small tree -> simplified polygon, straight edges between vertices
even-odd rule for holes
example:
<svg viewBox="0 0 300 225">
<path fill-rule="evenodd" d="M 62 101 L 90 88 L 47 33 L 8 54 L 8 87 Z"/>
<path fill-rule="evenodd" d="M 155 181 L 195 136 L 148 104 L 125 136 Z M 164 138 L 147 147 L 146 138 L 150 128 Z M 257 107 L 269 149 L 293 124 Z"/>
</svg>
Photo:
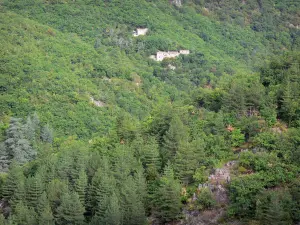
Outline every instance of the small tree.
<svg viewBox="0 0 300 225">
<path fill-rule="evenodd" d="M 231 134 L 231 140 L 232 146 L 236 147 L 240 146 L 243 142 L 244 144 L 245 138 L 244 134 L 242 134 L 240 129 L 234 129 Z"/>
</svg>

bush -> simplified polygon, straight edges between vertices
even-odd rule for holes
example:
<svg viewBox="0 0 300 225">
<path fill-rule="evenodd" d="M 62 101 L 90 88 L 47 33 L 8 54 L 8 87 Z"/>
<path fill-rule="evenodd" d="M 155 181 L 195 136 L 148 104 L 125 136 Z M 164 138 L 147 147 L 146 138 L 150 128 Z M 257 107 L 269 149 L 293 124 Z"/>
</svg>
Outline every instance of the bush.
<svg viewBox="0 0 300 225">
<path fill-rule="evenodd" d="M 213 196 L 211 192 L 208 188 L 203 188 L 198 196 L 197 203 L 198 204 L 200 209 L 210 209 L 216 206 L 216 201 Z"/>
</svg>

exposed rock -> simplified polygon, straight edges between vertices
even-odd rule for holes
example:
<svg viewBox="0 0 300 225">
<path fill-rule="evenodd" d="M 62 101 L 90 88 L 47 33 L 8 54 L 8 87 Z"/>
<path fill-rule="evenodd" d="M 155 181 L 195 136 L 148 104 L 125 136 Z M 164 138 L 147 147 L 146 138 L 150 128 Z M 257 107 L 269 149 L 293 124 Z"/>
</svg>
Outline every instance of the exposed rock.
<svg viewBox="0 0 300 225">
<path fill-rule="evenodd" d="M 168 68 L 172 70 L 175 70 L 176 68 L 176 67 L 170 64 L 168 64 Z"/>
<path fill-rule="evenodd" d="M 177 7 L 181 7 L 182 5 L 182 4 L 181 0 L 171 0 L 171 3 L 177 6 Z"/>
<path fill-rule="evenodd" d="M 97 100 L 96 100 L 92 97 L 90 97 L 91 102 L 96 106 L 99 107 L 104 107 L 105 105 L 105 103 L 101 101 Z"/>
</svg>

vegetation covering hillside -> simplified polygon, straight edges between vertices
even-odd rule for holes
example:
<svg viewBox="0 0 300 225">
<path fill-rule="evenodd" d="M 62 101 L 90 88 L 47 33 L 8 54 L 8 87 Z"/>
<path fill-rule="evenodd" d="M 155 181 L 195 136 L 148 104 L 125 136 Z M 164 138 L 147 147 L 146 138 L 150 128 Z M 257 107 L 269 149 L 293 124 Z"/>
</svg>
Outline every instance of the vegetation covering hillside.
<svg viewBox="0 0 300 225">
<path fill-rule="evenodd" d="M 225 224 L 233 221 L 243 224 L 294 224 L 300 222 L 300 99 L 300 3 L 296 1 L 185 0 L 181 1 L 154 0 L 0 0 L 0 72 L 1 76 L 0 147 L 0 224 L 164 224 L 172 222 L 176 224 Z M 190 54 L 157 62 L 149 57 L 159 51 L 176 51 L 182 49 L 190 50 Z M 220 181 L 214 177 L 228 162 L 235 162 L 226 169 L 227 179 Z M 132 31 L 140 27 L 149 28 L 147 35 L 134 37 Z M 219 211 L 221 216 L 211 216 L 211 222 L 204 221 L 205 215 Z"/>
</svg>

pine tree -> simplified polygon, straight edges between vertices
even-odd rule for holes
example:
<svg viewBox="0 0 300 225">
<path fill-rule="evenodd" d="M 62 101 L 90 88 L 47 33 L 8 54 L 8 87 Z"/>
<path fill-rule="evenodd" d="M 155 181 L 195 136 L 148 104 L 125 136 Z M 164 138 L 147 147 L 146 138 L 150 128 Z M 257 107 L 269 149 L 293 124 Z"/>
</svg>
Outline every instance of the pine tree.
<svg viewBox="0 0 300 225">
<path fill-rule="evenodd" d="M 37 131 L 39 128 L 40 122 L 39 117 L 35 111 L 34 114 L 32 116 L 32 121 L 34 129 L 35 130 Z"/>
<path fill-rule="evenodd" d="M 181 210 L 180 191 L 181 190 L 180 185 L 178 181 L 174 179 L 174 173 L 172 168 L 169 162 L 165 169 L 164 174 L 160 181 L 160 185 L 157 191 L 155 196 L 156 198 L 156 209 L 155 214 L 156 214 L 158 218 L 160 218 L 163 223 L 175 220 L 179 218 L 181 214 Z"/>
<path fill-rule="evenodd" d="M 62 195 L 67 192 L 68 192 L 68 185 L 64 182 L 58 179 L 54 179 L 48 184 L 47 189 L 47 195 L 50 203 L 51 209 L 52 207 L 53 212 L 56 212 L 57 207 L 61 204 Z"/>
<path fill-rule="evenodd" d="M 230 88 L 228 94 L 223 97 L 223 107 L 225 112 L 235 112 L 237 116 L 239 114 L 244 114 L 246 110 L 246 105 L 245 92 L 246 94 L 245 87 L 244 88 L 243 85 L 235 83 L 233 83 Z"/>
<path fill-rule="evenodd" d="M 4 143 L 0 143 L 0 172 L 7 172 L 8 170 L 9 165 L 10 161 L 10 158 Z"/>
<path fill-rule="evenodd" d="M 145 203 L 147 190 L 147 185 L 146 180 L 144 174 L 144 170 L 140 164 L 140 167 L 138 167 L 135 174 L 134 175 L 134 179 L 136 187 L 136 192 L 140 201 L 144 203 Z"/>
<path fill-rule="evenodd" d="M 53 140 L 53 131 L 48 124 L 44 126 L 41 131 L 41 140 L 44 142 L 52 144 Z"/>
<path fill-rule="evenodd" d="M 25 136 L 28 140 L 33 141 L 35 140 L 35 126 L 30 116 L 28 116 L 26 122 L 23 127 L 23 131 L 25 135 Z"/>
<path fill-rule="evenodd" d="M 38 221 L 40 225 L 55 225 L 54 218 L 54 216 L 53 216 L 51 208 L 49 204 L 47 204 L 44 209 L 39 212 L 41 212 L 39 216 Z"/>
<path fill-rule="evenodd" d="M 135 225 L 142 224 L 145 222 L 145 212 L 143 204 L 140 196 L 138 195 L 137 188 L 136 184 L 134 180 L 130 175 L 123 183 L 121 187 L 120 188 L 120 204 L 122 211 L 122 224 L 131 224 Z"/>
<path fill-rule="evenodd" d="M 21 164 L 23 164 L 34 159 L 37 153 L 36 152 L 31 146 L 29 141 L 25 138 L 25 136 L 23 132 L 23 128 L 20 122 L 20 119 L 15 118 L 11 118 L 10 125 L 7 131 L 7 137 L 4 143 L 5 145 L 6 150 L 8 158 L 8 160 L 13 160 L 13 159 L 17 162 Z"/>
<path fill-rule="evenodd" d="M 188 131 L 187 129 L 178 116 L 176 116 L 171 120 L 170 125 L 168 130 L 166 133 L 163 138 L 164 139 L 163 148 L 163 157 L 164 162 L 167 162 L 168 160 L 172 160 L 178 150 L 179 146 L 179 143 L 183 141 L 187 141 L 188 137 Z"/>
<path fill-rule="evenodd" d="M 5 200 L 9 200 L 13 197 L 15 192 L 18 188 L 23 181 L 24 183 L 24 176 L 21 167 L 19 166 L 14 162 L 12 162 L 11 166 L 10 164 L 10 169 L 9 171 L 3 187 L 2 190 L 2 194 Z"/>
<path fill-rule="evenodd" d="M 78 180 L 77 178 L 75 181 L 75 190 L 78 194 L 81 202 L 84 206 L 85 204 L 86 195 L 87 187 L 87 176 L 84 170 L 85 169 L 82 169 L 79 174 Z"/>
<path fill-rule="evenodd" d="M 192 181 L 192 178 L 195 171 L 198 165 L 196 156 L 195 151 L 193 147 L 190 143 L 184 142 L 186 143 L 180 143 L 180 145 L 175 157 L 174 162 L 174 169 L 176 173 L 176 175 L 183 183 L 188 184 Z"/>
<path fill-rule="evenodd" d="M 292 81 L 291 83 L 288 77 L 287 80 L 286 84 L 284 88 L 283 95 L 282 106 L 281 110 L 283 114 L 283 118 L 284 117 L 287 119 L 289 126 L 294 118 L 295 120 L 295 118 L 297 114 L 297 110 L 299 109 L 299 102 L 297 101 L 297 97 L 295 97 L 295 94 L 298 88 L 298 84 L 296 90 L 293 90 Z"/>
<path fill-rule="evenodd" d="M 34 177 L 30 177 L 27 179 L 26 186 L 26 190 L 27 190 L 26 194 L 26 198 L 28 206 L 35 207 L 36 207 L 39 198 L 42 194 L 44 190 L 40 175 L 35 175 Z"/>
<path fill-rule="evenodd" d="M 264 216 L 265 218 L 266 224 L 278 225 L 282 225 L 291 224 L 291 219 L 289 218 L 290 219 L 285 218 L 285 213 L 283 208 L 279 201 L 273 197 L 272 196 L 271 200 L 270 204 L 269 204 L 266 212 Z"/>
<path fill-rule="evenodd" d="M 5 218 L 1 212 L 0 214 L 0 224 L 5 225 L 7 224 L 7 220 L 6 222 Z"/>
<path fill-rule="evenodd" d="M 121 213 L 119 202 L 117 195 L 114 193 L 113 193 L 109 200 L 107 208 L 105 212 L 103 222 L 104 220 L 104 224 L 109 225 L 120 225 L 121 223 L 122 214 Z"/>
<path fill-rule="evenodd" d="M 14 210 L 17 204 L 22 201 L 22 203 L 25 199 L 25 184 L 23 179 L 21 180 L 17 183 L 17 186 L 12 197 L 10 201 L 9 200 L 10 205 L 12 208 Z"/>
<path fill-rule="evenodd" d="M 38 223 L 37 224 L 36 214 L 33 208 L 29 208 L 21 201 L 16 205 L 15 212 L 12 217 L 12 220 L 13 224 L 17 224 L 32 225 L 37 225 Z"/>
<path fill-rule="evenodd" d="M 79 197 L 77 193 L 69 193 L 67 192 L 62 195 L 61 201 L 61 205 L 58 207 L 57 212 L 57 224 L 62 225 L 69 224 L 80 225 L 84 223 L 84 212 L 85 212 L 84 208 L 81 203 Z"/>
<path fill-rule="evenodd" d="M 158 170 L 160 170 L 161 164 L 160 160 L 160 156 L 158 146 L 158 144 L 155 139 L 156 138 L 150 137 L 146 145 L 144 145 L 143 154 L 144 155 L 143 159 L 143 163 L 146 168 L 149 167 L 154 167 Z"/>
<path fill-rule="evenodd" d="M 38 199 L 36 207 L 36 210 L 39 216 L 41 215 L 43 210 L 48 206 L 46 205 L 50 205 L 49 202 L 46 192 L 44 191 Z"/>
<path fill-rule="evenodd" d="M 114 178 L 110 176 L 105 172 L 103 172 L 100 168 L 96 173 L 92 181 L 92 199 L 91 206 L 92 212 L 94 215 L 92 222 L 92 224 L 100 224 L 104 222 L 104 217 L 103 217 L 107 208 L 109 199 L 115 189 L 115 183 Z"/>
</svg>

